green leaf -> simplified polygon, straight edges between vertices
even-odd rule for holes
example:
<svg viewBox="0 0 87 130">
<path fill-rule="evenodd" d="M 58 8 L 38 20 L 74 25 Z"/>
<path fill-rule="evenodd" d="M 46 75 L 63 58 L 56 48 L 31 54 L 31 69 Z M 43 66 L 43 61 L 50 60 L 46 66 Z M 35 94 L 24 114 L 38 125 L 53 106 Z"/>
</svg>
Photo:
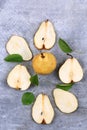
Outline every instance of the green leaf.
<svg viewBox="0 0 87 130">
<path fill-rule="evenodd" d="M 71 83 L 67 84 L 57 84 L 56 87 L 64 90 L 67 91 L 73 87 L 71 86 L 75 83 Z"/>
<path fill-rule="evenodd" d="M 34 94 L 30 92 L 27 92 L 23 94 L 22 99 L 22 104 L 24 105 L 28 105 L 32 104 L 35 100 L 35 98 Z"/>
<path fill-rule="evenodd" d="M 4 60 L 8 62 L 22 62 L 23 60 L 22 56 L 18 54 L 11 54 L 7 56 Z"/>
<path fill-rule="evenodd" d="M 39 84 L 38 75 L 37 74 L 35 75 L 30 78 L 31 83 L 38 86 Z"/>
<path fill-rule="evenodd" d="M 59 46 L 62 51 L 66 53 L 71 53 L 72 51 L 72 50 L 69 46 L 64 40 L 60 38 L 58 44 L 59 42 Z"/>
</svg>

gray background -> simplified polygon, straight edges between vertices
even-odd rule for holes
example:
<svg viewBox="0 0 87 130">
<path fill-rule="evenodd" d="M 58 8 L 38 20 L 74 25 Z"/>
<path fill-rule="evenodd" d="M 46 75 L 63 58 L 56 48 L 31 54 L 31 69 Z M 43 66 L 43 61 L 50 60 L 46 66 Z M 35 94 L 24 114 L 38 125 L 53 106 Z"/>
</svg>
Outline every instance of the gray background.
<svg viewBox="0 0 87 130">
<path fill-rule="evenodd" d="M 62 130 L 87 130 L 87 0 L 0 0 L 0 130 L 49 130 L 57 130 L 55 129 Z M 30 106 L 23 106 L 21 102 L 21 97 L 24 92 L 14 90 L 7 86 L 6 79 L 9 72 L 17 63 L 8 63 L 3 60 L 4 58 L 7 54 L 5 47 L 6 44 L 11 35 L 15 34 L 18 35 L 23 36 L 28 42 L 31 48 L 34 55 L 40 52 L 34 47 L 33 42 L 33 37 L 39 25 L 42 21 L 48 19 L 53 22 L 57 34 L 57 38 L 55 46 L 50 50 L 49 51 L 55 54 L 58 62 L 57 67 L 57 69 L 50 75 L 44 76 L 40 76 L 39 74 L 40 82 L 39 87 L 31 86 L 28 90 L 28 91 L 32 91 L 35 95 L 36 97 L 39 93 L 43 92 L 47 94 L 48 94 L 54 108 L 55 112 L 55 117 L 51 125 L 39 125 L 34 122 L 31 117 L 31 111 L 32 105 Z M 79 107 L 77 111 L 71 114 L 64 114 L 59 111 L 56 107 L 52 96 L 52 91 L 55 87 L 55 83 L 60 83 L 57 73 L 59 66 L 64 62 L 66 58 L 68 58 L 58 47 L 57 42 L 59 37 L 60 37 L 66 40 L 74 51 L 72 55 L 76 57 L 80 62 L 83 68 L 84 72 L 84 77 L 80 82 L 76 83 L 70 91 L 75 94 L 78 98 L 79 102 Z M 30 75 L 34 74 L 33 70 L 31 66 L 31 61 L 22 63 L 28 67 L 29 71 L 32 74 Z"/>
</svg>

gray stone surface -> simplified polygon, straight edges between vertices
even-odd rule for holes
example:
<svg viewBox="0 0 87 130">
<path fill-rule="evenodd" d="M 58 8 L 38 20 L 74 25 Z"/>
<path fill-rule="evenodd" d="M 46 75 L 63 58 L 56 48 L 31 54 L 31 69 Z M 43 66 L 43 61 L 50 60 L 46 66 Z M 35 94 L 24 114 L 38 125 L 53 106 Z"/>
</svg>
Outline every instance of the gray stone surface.
<svg viewBox="0 0 87 130">
<path fill-rule="evenodd" d="M 57 130 L 55 129 L 62 130 L 87 130 L 87 0 L 0 0 L 0 130 Z M 43 92 L 49 95 L 51 101 L 55 111 L 55 117 L 51 125 L 39 125 L 34 122 L 31 117 L 31 107 L 33 106 L 23 106 L 21 102 L 21 97 L 24 92 L 14 90 L 14 89 L 9 88 L 6 82 L 6 79 L 9 72 L 17 63 L 8 63 L 3 60 L 7 53 L 5 49 L 5 47 L 6 43 L 11 35 L 16 34 L 24 37 L 28 42 L 32 50 L 33 54 L 39 53 L 39 51 L 34 47 L 33 42 L 33 37 L 39 25 L 42 21 L 47 19 L 49 19 L 53 22 L 57 35 L 57 39 L 58 41 L 58 37 L 61 37 L 66 40 L 73 49 L 74 50 L 73 55 L 74 56 L 79 60 L 83 68 L 84 72 L 84 77 L 81 82 L 76 83 L 70 91 L 75 94 L 78 98 L 79 102 L 79 107 L 77 111 L 71 114 L 64 114 L 62 113 L 57 109 L 53 100 L 52 94 L 52 90 L 55 88 L 55 84 L 60 82 L 58 78 L 57 73 L 59 66 L 67 57 L 58 47 L 57 45 L 57 40 L 55 45 L 51 50 L 48 51 L 55 53 L 58 62 L 57 67 L 57 68 L 51 75 L 43 76 L 39 76 L 40 80 L 40 84 L 39 87 L 36 87 L 32 86 L 27 90 L 33 92 L 36 96 L 40 93 Z M 28 62 L 21 63 L 28 67 L 29 70 L 31 74 L 34 74 L 33 70 L 31 66 L 31 62 L 32 61 Z"/>
</svg>

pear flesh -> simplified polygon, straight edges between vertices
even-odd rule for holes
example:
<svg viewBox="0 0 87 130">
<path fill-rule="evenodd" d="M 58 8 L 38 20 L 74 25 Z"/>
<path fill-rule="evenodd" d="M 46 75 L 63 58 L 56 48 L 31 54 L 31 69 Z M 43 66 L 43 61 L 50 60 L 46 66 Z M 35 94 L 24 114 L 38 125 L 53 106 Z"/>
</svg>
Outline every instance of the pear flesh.
<svg viewBox="0 0 87 130">
<path fill-rule="evenodd" d="M 59 72 L 59 77 L 62 82 L 67 83 L 76 82 L 80 81 L 83 77 L 83 72 L 82 68 L 80 64 L 77 60 L 76 58 L 69 58 L 71 59 L 67 59 L 64 64 L 60 67 Z"/>
<path fill-rule="evenodd" d="M 23 60 L 27 61 L 31 59 L 32 57 L 32 53 L 29 47 L 28 46 L 28 45 L 24 38 L 23 38 L 19 36 L 14 36 L 16 35 L 12 36 L 8 42 L 7 43 L 6 48 L 9 54 L 20 54 L 23 58 Z"/>
<path fill-rule="evenodd" d="M 78 107 L 78 101 L 74 94 L 71 93 L 61 89 L 54 89 L 53 94 L 56 105 L 58 107 L 61 112 L 66 113 L 71 113 L 75 111 Z"/>
<path fill-rule="evenodd" d="M 39 49 L 49 49 L 53 47 L 55 43 L 56 36 L 53 25 L 52 24 L 49 20 L 45 20 L 47 21 L 42 22 L 39 28 L 34 37 L 34 42 L 35 46 Z"/>
<path fill-rule="evenodd" d="M 39 54 L 35 55 L 32 61 L 32 65 L 35 72 L 39 74 L 48 74 L 52 73 L 55 69 L 56 68 L 56 64 L 57 64 L 55 56 L 51 53 L 45 52 L 41 53 L 43 54 Z"/>
<path fill-rule="evenodd" d="M 43 94 L 39 94 L 37 97 L 35 102 L 32 108 L 32 116 L 35 122 L 39 124 L 50 124 L 52 121 L 54 117 L 54 111 L 50 101 L 47 95 Z"/>
<path fill-rule="evenodd" d="M 25 90 L 29 88 L 31 83 L 29 79 L 30 79 L 31 76 L 30 75 L 25 66 L 20 65 L 16 65 L 11 71 L 9 74 L 7 78 L 7 82 L 10 87 L 18 90 Z"/>
</svg>

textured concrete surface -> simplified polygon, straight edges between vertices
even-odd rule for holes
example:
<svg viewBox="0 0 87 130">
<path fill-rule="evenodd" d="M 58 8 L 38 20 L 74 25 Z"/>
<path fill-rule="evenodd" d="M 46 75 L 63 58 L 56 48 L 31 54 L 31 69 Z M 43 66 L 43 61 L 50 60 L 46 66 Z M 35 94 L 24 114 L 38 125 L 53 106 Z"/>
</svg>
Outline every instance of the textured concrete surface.
<svg viewBox="0 0 87 130">
<path fill-rule="evenodd" d="M 57 129 L 60 130 L 87 130 L 87 0 L 33 0 L 0 0 L 0 130 L 55 130 Z M 21 102 L 21 97 L 24 92 L 17 91 L 13 89 L 9 88 L 6 82 L 6 79 L 9 72 L 17 63 L 8 63 L 3 60 L 7 53 L 5 49 L 5 47 L 6 43 L 11 35 L 16 34 L 24 37 L 28 42 L 32 50 L 33 54 L 39 53 L 39 51 L 34 47 L 33 42 L 33 36 L 42 20 L 47 20 L 45 19 L 50 19 L 53 23 L 57 34 L 57 38 L 55 46 L 50 50 L 49 51 L 54 53 L 56 56 L 58 62 L 57 67 L 57 69 L 51 75 L 45 76 L 39 76 L 40 80 L 40 84 L 39 87 L 31 86 L 31 88 L 27 90 L 33 92 L 36 96 L 41 92 L 43 92 L 49 95 L 51 101 L 55 111 L 55 117 L 51 125 L 39 125 L 34 122 L 31 117 L 31 107 L 33 106 L 23 106 Z M 67 41 L 74 51 L 73 54 L 80 62 L 84 70 L 84 77 L 81 82 L 76 83 L 70 91 L 75 94 L 78 98 L 79 102 L 79 107 L 77 111 L 71 114 L 64 114 L 62 113 L 57 109 L 53 100 L 52 94 L 52 90 L 55 88 L 55 84 L 60 82 L 58 78 L 57 73 L 59 66 L 67 57 L 58 47 L 57 43 L 58 39 L 58 37 L 61 37 Z M 28 67 L 29 70 L 31 74 L 34 74 L 33 70 L 31 66 L 31 62 L 32 61 L 28 62 L 21 63 Z"/>
</svg>

